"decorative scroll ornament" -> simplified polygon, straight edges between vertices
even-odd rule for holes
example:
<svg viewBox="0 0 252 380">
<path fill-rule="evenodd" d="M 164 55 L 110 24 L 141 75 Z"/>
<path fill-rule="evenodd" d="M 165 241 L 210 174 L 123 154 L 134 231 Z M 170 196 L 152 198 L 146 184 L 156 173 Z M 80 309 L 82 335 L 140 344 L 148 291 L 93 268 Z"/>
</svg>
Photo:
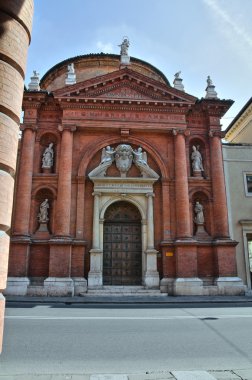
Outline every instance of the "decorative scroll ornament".
<svg viewBox="0 0 252 380">
<path fill-rule="evenodd" d="M 119 170 L 122 178 L 125 178 L 127 173 L 130 169 L 133 162 L 141 173 L 142 177 L 149 178 L 159 178 L 158 174 L 154 170 L 150 168 L 147 162 L 147 153 L 142 151 L 142 148 L 140 147 L 135 151 L 130 145 L 126 144 L 120 144 L 114 149 L 109 146 L 102 149 L 101 161 L 98 167 L 94 169 L 89 173 L 89 177 L 105 177 L 107 170 L 112 164 L 115 161 L 117 169 Z"/>
</svg>

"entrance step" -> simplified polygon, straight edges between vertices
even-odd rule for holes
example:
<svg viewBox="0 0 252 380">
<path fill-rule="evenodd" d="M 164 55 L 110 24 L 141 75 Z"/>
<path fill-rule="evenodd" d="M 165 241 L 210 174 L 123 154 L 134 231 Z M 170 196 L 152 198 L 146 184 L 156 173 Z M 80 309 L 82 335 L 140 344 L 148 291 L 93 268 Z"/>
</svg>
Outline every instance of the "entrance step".
<svg viewBox="0 0 252 380">
<path fill-rule="evenodd" d="M 162 293 L 161 294 L 160 289 L 148 289 L 142 286 L 103 286 L 102 288 L 96 289 L 92 289 L 88 288 L 87 293 L 85 293 L 81 294 L 85 296 L 87 295 L 108 296 L 164 296 L 162 295 L 167 296 L 167 293 Z"/>
</svg>

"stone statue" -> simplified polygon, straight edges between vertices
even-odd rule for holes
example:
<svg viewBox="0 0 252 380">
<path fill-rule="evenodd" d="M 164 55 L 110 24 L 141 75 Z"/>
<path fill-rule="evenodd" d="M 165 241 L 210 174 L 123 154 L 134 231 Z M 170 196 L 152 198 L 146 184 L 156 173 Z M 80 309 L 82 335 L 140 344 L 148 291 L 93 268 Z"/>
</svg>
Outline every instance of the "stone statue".
<svg viewBox="0 0 252 380">
<path fill-rule="evenodd" d="M 48 212 L 49 206 L 48 199 L 46 199 L 41 203 L 40 207 L 40 211 L 38 215 L 39 222 L 42 223 L 47 223 L 49 220 L 48 216 Z"/>
<path fill-rule="evenodd" d="M 176 79 L 180 79 L 180 77 L 181 71 L 178 71 L 178 72 L 174 74 L 174 75 Z"/>
<path fill-rule="evenodd" d="M 196 201 L 195 208 L 194 207 L 195 215 L 196 215 L 194 221 L 196 225 L 200 225 L 204 224 L 204 220 L 203 207 L 199 202 L 200 201 Z"/>
<path fill-rule="evenodd" d="M 136 165 L 140 163 L 144 165 L 147 165 L 147 153 L 142 151 L 142 149 L 140 146 L 138 149 L 133 151 L 134 155 L 134 162 Z"/>
<path fill-rule="evenodd" d="M 128 49 L 130 44 L 128 38 L 126 37 L 124 37 L 122 44 L 121 44 L 117 46 L 121 47 L 121 49 L 120 54 L 123 55 L 128 56 Z"/>
<path fill-rule="evenodd" d="M 48 147 L 45 150 L 43 154 L 42 161 L 42 168 L 51 168 L 53 165 L 53 158 L 54 154 L 53 149 L 53 143 L 50 143 Z"/>
<path fill-rule="evenodd" d="M 105 177 L 107 169 L 111 166 L 114 161 L 115 161 L 117 169 L 119 170 L 122 178 L 125 178 L 127 173 L 130 169 L 133 162 L 141 173 L 142 177 L 149 178 L 159 178 L 159 176 L 154 170 L 150 168 L 147 162 L 147 153 L 142 151 L 141 147 L 135 150 L 128 144 L 120 144 L 114 149 L 109 146 L 102 149 L 101 160 L 100 164 L 89 173 L 89 178 L 96 177 Z"/>
<path fill-rule="evenodd" d="M 199 150 L 199 146 L 194 146 L 192 147 L 193 151 L 191 155 L 192 165 L 193 172 L 205 171 L 204 170 L 202 162 L 202 158 L 201 154 Z"/>
<path fill-rule="evenodd" d="M 212 86 L 213 84 L 212 80 L 211 80 L 210 76 L 207 76 L 207 86 Z"/>
<path fill-rule="evenodd" d="M 106 146 L 108 147 L 102 149 L 101 163 L 99 164 L 102 165 L 104 163 L 111 162 L 111 164 L 114 160 L 114 153 L 115 153 L 114 149 L 109 146 Z"/>
<path fill-rule="evenodd" d="M 75 73 L 74 68 L 74 64 L 72 63 L 67 66 L 68 71 L 68 75 L 70 73 Z"/>
</svg>

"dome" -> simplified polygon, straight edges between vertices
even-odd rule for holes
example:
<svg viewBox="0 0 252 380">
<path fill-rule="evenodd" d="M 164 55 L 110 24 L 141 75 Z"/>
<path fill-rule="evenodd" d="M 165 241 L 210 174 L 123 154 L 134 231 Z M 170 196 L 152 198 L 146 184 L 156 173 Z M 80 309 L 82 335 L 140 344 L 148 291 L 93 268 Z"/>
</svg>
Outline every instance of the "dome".
<svg viewBox="0 0 252 380">
<path fill-rule="evenodd" d="M 76 83 L 80 82 L 119 70 L 121 65 L 120 60 L 120 55 L 99 53 L 101 54 L 92 54 L 73 57 L 65 60 L 52 67 L 42 78 L 40 82 L 40 88 L 49 92 L 52 92 L 58 89 L 65 87 L 65 82 L 67 71 L 67 66 L 73 62 L 76 76 Z M 137 58 L 131 57 L 130 60 L 130 69 L 162 83 L 170 86 L 169 82 L 162 72 L 150 64 Z"/>
</svg>

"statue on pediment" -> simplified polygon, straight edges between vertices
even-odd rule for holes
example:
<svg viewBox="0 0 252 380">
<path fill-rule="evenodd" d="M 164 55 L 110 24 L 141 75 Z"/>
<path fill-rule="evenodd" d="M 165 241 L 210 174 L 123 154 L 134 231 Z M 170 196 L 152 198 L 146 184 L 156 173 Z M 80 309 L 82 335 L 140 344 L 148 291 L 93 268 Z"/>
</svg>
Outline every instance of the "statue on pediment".
<svg viewBox="0 0 252 380">
<path fill-rule="evenodd" d="M 119 45 L 117 45 L 121 48 L 120 53 L 120 55 L 127 56 L 128 56 L 128 49 L 130 44 L 128 38 L 126 37 L 124 37 L 123 42 Z"/>
</svg>

